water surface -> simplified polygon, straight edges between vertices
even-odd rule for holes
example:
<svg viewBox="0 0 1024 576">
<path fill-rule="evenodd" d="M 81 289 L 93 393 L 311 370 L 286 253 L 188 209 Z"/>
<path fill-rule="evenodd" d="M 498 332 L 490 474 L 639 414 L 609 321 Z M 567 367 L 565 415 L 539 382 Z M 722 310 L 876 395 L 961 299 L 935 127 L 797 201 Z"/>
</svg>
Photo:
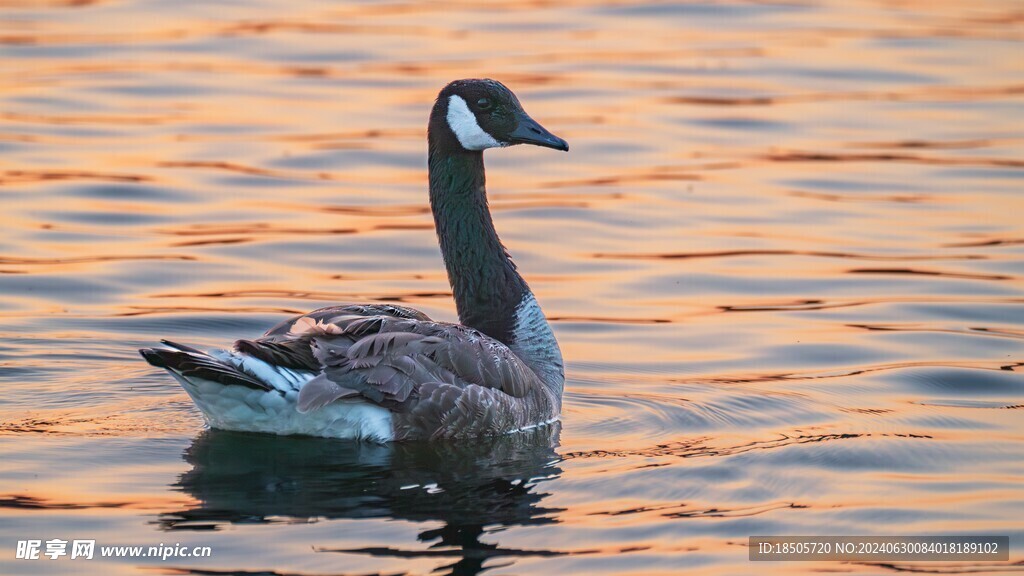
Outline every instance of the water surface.
<svg viewBox="0 0 1024 576">
<path fill-rule="evenodd" d="M 0 572 L 15 574 L 304 574 L 753 573 L 999 572 L 1020 569 L 1024 556 L 1024 420 L 1024 227 L 1024 84 L 1020 3 L 1010 1 L 662 2 L 184 2 L 102 1 L 2 2 L 0 47 Z M 345 301 L 402 302 L 446 321 L 456 318 L 427 207 L 425 125 L 432 98 L 451 78 L 493 76 L 513 88 L 533 116 L 572 144 L 570 154 L 521 147 L 487 153 L 491 203 L 499 231 L 552 321 L 567 361 L 565 411 L 560 428 L 468 446 L 373 446 L 209 431 L 182 389 L 134 352 L 165 338 L 213 348 L 260 332 L 290 314 Z M 1010 534 L 1011 563 L 749 564 L 746 545 L 749 534 Z M 14 561 L 15 541 L 28 538 L 95 539 L 99 545 L 210 545 L 212 558 Z"/>
</svg>

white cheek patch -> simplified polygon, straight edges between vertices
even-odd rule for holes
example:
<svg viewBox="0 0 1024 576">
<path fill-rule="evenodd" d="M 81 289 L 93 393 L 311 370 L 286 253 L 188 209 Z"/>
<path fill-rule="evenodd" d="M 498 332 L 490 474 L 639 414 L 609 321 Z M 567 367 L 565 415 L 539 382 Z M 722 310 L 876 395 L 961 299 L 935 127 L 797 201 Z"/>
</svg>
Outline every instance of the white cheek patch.
<svg viewBox="0 0 1024 576">
<path fill-rule="evenodd" d="M 475 116 L 470 110 L 465 100 L 457 95 L 451 95 L 449 99 L 448 108 L 446 119 L 451 129 L 460 143 L 465 149 L 477 151 L 495 147 L 501 147 L 507 145 L 498 141 L 480 127 Z"/>
</svg>

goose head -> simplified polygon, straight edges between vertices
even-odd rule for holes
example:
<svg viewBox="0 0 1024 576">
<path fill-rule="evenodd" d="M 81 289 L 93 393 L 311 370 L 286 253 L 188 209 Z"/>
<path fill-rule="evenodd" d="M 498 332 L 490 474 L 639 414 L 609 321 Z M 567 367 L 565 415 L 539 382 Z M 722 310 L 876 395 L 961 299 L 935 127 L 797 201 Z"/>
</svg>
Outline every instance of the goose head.
<svg viewBox="0 0 1024 576">
<path fill-rule="evenodd" d="M 568 142 L 552 134 L 527 114 L 512 91 L 499 82 L 488 79 L 467 79 L 451 82 L 440 93 L 431 114 L 429 137 L 434 145 L 445 145 L 471 151 L 481 151 L 488 148 L 503 147 L 519 144 L 528 144 L 568 151 Z"/>
</svg>

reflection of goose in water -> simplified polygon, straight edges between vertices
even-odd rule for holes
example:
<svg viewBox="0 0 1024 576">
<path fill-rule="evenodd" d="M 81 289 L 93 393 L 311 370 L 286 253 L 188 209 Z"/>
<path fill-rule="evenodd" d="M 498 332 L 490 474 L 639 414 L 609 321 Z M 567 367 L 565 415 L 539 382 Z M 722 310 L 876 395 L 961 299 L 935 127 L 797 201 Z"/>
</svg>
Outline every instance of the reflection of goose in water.
<svg viewBox="0 0 1024 576">
<path fill-rule="evenodd" d="M 498 238 L 487 204 L 482 150 L 525 143 L 568 151 L 567 142 L 551 134 L 526 114 L 515 95 L 500 83 L 489 80 L 463 80 L 450 83 L 439 94 L 428 123 L 429 192 L 438 238 L 462 324 L 435 322 L 417 310 L 395 305 L 349 304 L 319 310 L 281 323 L 258 339 L 237 341 L 233 350 L 207 352 L 165 341 L 167 347 L 139 350 L 150 364 L 167 369 L 191 396 L 212 427 L 221 429 L 384 441 L 435 438 L 468 438 L 497 435 L 549 424 L 559 417 L 564 379 L 563 361 L 557 342 L 540 306 Z"/>
<path fill-rule="evenodd" d="M 485 569 L 484 564 L 489 558 L 562 555 L 574 552 L 506 548 L 481 541 L 482 536 L 493 541 L 497 532 L 506 527 L 555 523 L 562 509 L 540 506 L 547 493 L 538 491 L 538 484 L 561 474 L 556 451 L 559 429 L 557 425 L 513 435 L 482 439 L 469 446 L 422 442 L 381 445 L 348 443 L 313 438 L 258 435 L 210 430 L 200 435 L 186 451 L 185 458 L 194 468 L 182 475 L 176 486 L 200 503 L 194 508 L 162 514 L 158 523 L 168 530 L 209 530 L 226 523 L 268 523 L 294 519 L 384 518 L 443 524 L 420 533 L 419 541 L 431 543 L 429 550 L 382 547 L 354 549 L 323 549 L 319 551 L 365 554 L 376 556 L 453 558 L 457 560 L 435 571 L 456 574 L 475 574 Z"/>
</svg>

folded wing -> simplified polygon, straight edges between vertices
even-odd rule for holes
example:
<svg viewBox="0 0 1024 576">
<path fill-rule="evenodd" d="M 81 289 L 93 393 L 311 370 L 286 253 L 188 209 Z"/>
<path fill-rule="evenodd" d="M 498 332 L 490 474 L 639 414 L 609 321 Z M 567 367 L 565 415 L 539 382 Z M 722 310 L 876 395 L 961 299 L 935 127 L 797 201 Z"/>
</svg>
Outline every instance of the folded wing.
<svg viewBox="0 0 1024 576">
<path fill-rule="evenodd" d="M 308 412 L 345 397 L 360 397 L 397 412 L 422 412 L 433 405 L 443 418 L 443 411 L 460 404 L 460 417 L 488 418 L 488 407 L 494 403 L 524 397 L 540 384 L 537 375 L 504 344 L 475 330 L 458 325 L 432 321 L 420 312 L 399 306 L 359 305 L 325 309 L 281 323 L 258 340 L 243 340 L 236 343 L 236 350 L 275 365 L 318 373 L 300 391 L 297 408 L 301 412 Z"/>
</svg>

